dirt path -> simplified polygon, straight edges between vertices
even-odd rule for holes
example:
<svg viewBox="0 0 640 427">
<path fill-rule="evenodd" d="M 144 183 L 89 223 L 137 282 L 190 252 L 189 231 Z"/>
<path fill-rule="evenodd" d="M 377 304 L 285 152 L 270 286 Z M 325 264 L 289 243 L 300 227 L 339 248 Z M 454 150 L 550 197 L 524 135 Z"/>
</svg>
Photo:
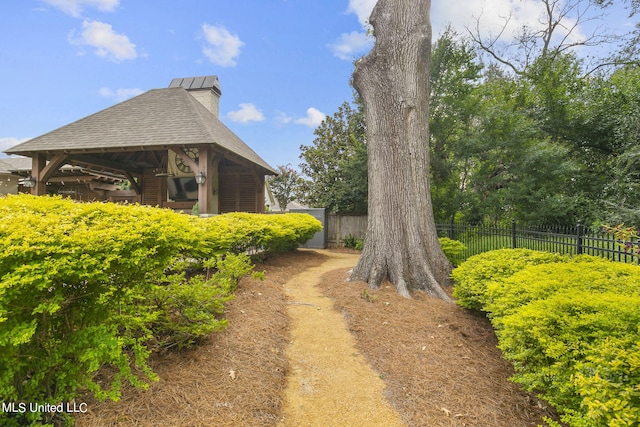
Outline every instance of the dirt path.
<svg viewBox="0 0 640 427">
<path fill-rule="evenodd" d="M 119 402 L 101 401 L 85 396 L 90 412 L 76 416 L 76 425 L 80 427 L 153 427 L 160 426 L 201 427 L 276 426 L 401 426 L 400 417 L 390 407 L 386 397 L 408 426 L 451 427 L 534 427 L 543 424 L 543 415 L 559 421 L 547 404 L 522 391 L 507 379 L 514 373 L 511 365 L 503 359 L 491 323 L 483 316 L 417 292 L 411 300 L 399 296 L 392 286 L 384 286 L 363 296 L 364 282 L 345 282 L 347 271 L 355 265 L 358 254 L 352 255 L 343 251 L 297 251 L 271 257 L 258 268 L 265 270 L 265 281 L 244 278 L 224 314 L 230 325 L 193 349 L 159 354 L 152 358 L 152 367 L 161 379 L 146 390 L 125 386 Z"/>
<path fill-rule="evenodd" d="M 400 417 L 383 397 L 384 384 L 379 375 L 366 362 L 363 356 L 356 350 L 354 341 L 341 314 L 333 309 L 332 301 L 323 295 L 317 285 L 321 276 L 328 271 L 355 266 L 359 255 L 321 251 L 317 251 L 330 258 L 321 265 L 307 270 L 291 278 L 284 286 L 289 299 L 288 312 L 291 323 L 291 342 L 286 351 L 291 367 L 287 380 L 287 388 L 285 392 L 285 406 L 279 427 L 330 426 L 350 427 L 365 426 L 383 426 L 387 427 L 404 426 Z"/>
</svg>

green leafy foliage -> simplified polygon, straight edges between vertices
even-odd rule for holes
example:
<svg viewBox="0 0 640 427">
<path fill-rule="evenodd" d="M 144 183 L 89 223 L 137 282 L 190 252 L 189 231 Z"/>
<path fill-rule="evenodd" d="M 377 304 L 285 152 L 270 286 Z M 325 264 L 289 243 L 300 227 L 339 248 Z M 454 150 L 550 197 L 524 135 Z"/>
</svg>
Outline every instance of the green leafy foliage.
<svg viewBox="0 0 640 427">
<path fill-rule="evenodd" d="M 228 252 L 235 253 L 243 253 L 247 251 L 284 252 L 292 250 L 311 239 L 315 233 L 322 229 L 322 225 L 318 220 L 307 214 L 299 213 L 291 213 L 280 215 L 262 215 L 237 212 L 206 218 L 193 218 L 194 225 L 200 237 L 199 245 L 190 249 L 191 255 L 198 259 L 208 259 Z"/>
<path fill-rule="evenodd" d="M 267 180 L 269 186 L 274 197 L 278 203 L 280 211 L 284 212 L 291 201 L 300 196 L 301 187 L 303 183 L 303 180 L 300 176 L 297 171 L 292 168 L 290 164 L 278 166 L 278 175 L 270 177 Z"/>
<path fill-rule="evenodd" d="M 355 236 L 351 234 L 349 234 L 343 238 L 343 241 L 344 247 L 358 250 L 362 250 L 364 246 L 364 238 L 360 238 Z"/>
<path fill-rule="evenodd" d="M 367 165 L 367 149 L 365 139 L 364 115 L 361 104 L 355 99 L 355 109 L 351 104 L 344 102 L 333 116 L 328 116 L 314 132 L 315 138 L 310 146 L 300 146 L 302 163 L 300 165 L 303 174 L 310 179 L 305 184 L 305 195 L 304 199 L 311 207 L 323 207 L 332 212 L 351 213 L 362 213 L 367 211 L 368 186 Z"/>
<path fill-rule="evenodd" d="M 442 249 L 445 255 L 450 262 L 455 266 L 456 266 L 460 263 L 462 255 L 467 248 L 462 242 L 444 237 L 438 239 Z"/>
<path fill-rule="evenodd" d="M 640 330 L 621 337 L 608 337 L 599 342 L 598 348 L 585 354 L 584 361 L 577 366 L 573 381 L 582 398 L 581 412 L 573 413 L 567 416 L 575 420 L 574 424 L 579 426 L 581 414 L 586 418 L 593 421 L 593 425 L 604 425 L 617 427 L 637 425 L 640 418 L 640 399 L 637 394 L 640 383 L 640 343 L 637 338 L 640 334 Z"/>
<path fill-rule="evenodd" d="M 619 69 L 612 73 L 596 76 L 590 79 L 579 104 L 574 107 L 575 123 L 574 137 L 572 142 L 574 155 L 585 165 L 581 173 L 576 176 L 580 189 L 591 196 L 603 212 L 600 219 L 609 222 L 624 222 L 634 224 L 640 223 L 640 175 L 638 174 L 640 137 L 640 69 L 636 66 L 627 66 Z"/>
<path fill-rule="evenodd" d="M 471 43 L 448 26 L 433 45 L 430 70 L 430 116 L 429 129 L 430 149 L 431 193 L 433 201 L 434 216 L 438 222 L 449 222 L 464 204 L 466 198 L 463 190 L 467 184 L 468 178 L 470 150 L 465 145 L 471 135 L 480 100 L 476 88 L 481 75 L 481 65 Z"/>
<path fill-rule="evenodd" d="M 640 315 L 640 267 L 583 255 L 569 259 L 558 255 L 556 260 L 514 250 L 500 250 L 472 257 L 455 271 L 456 287 L 461 284 L 466 306 L 470 304 L 487 312 L 495 328 L 504 357 L 513 363 L 516 372 L 512 379 L 529 391 L 538 393 L 561 413 L 563 422 L 572 427 L 631 426 L 640 424 L 640 343 L 639 335 Z"/>
<path fill-rule="evenodd" d="M 627 419 L 628 424 L 617 425 L 636 425 L 640 422 L 637 389 L 640 385 L 637 367 L 630 369 L 634 359 L 627 360 L 629 352 L 637 351 L 637 335 L 640 318 L 640 297 L 616 294 L 611 292 L 596 294 L 586 291 L 574 291 L 563 290 L 545 298 L 533 301 L 501 319 L 500 326 L 497 331 L 501 348 L 506 358 L 514 363 L 516 374 L 512 379 L 520 384 L 527 390 L 540 393 L 542 397 L 563 413 L 563 420 L 573 426 L 609 426 L 611 420 L 618 416 Z M 584 396 L 590 396 L 590 400 L 584 402 Z M 613 347 L 617 353 L 612 360 Z"/>
<path fill-rule="evenodd" d="M 600 293 L 613 292 L 624 295 L 632 295 L 640 293 L 636 283 L 640 283 L 640 268 L 634 265 L 613 262 L 600 258 L 588 255 L 582 255 L 572 258 L 570 262 L 564 262 L 530 266 L 500 281 L 493 281 L 487 284 L 483 302 L 485 310 L 498 319 L 518 310 L 525 305 L 533 301 L 549 298 L 553 294 L 561 292 L 589 292 L 595 295 Z"/>
<path fill-rule="evenodd" d="M 196 276 L 187 282 L 180 281 L 154 289 L 153 299 L 160 311 L 158 318 L 153 324 L 153 328 L 158 340 L 156 344 L 163 348 L 170 348 L 176 345 L 181 348 L 195 344 L 198 340 L 216 331 L 224 329 L 227 325 L 227 320 L 218 318 L 224 311 L 224 304 L 234 297 L 226 293 L 224 289 L 209 281 L 204 280 L 202 276 Z"/>
<path fill-rule="evenodd" d="M 144 298 L 176 254 L 195 242 L 186 219 L 167 211 L 137 206 L 123 206 L 108 204 L 79 204 L 58 198 L 18 196 L 3 198 L 0 204 L 0 314 L 0 368 L 6 381 L 0 385 L 2 400 L 43 402 L 49 399 L 67 401 L 73 398 L 79 389 L 88 388 L 98 396 L 117 400 L 123 380 L 142 386 L 156 378 L 146 364 L 148 352 L 144 344 L 152 335 L 146 326 L 156 315 L 145 305 Z M 93 381 L 93 375 L 103 364 L 118 367 L 118 372 L 105 386 Z"/>
<path fill-rule="evenodd" d="M 274 215 L 232 214 L 209 218 L 196 218 L 159 208 L 103 203 L 77 203 L 57 197 L 18 196 L 0 197 L 0 401 L 55 403 L 70 401 L 85 389 L 99 398 L 118 400 L 124 382 L 144 388 L 157 378 L 146 362 L 153 349 L 194 344 L 203 337 L 227 325 L 222 316 L 225 303 L 230 300 L 240 278 L 253 270 L 246 250 L 283 251 L 293 249 L 310 238 L 322 225 L 307 214 Z M 48 414 L 0 414 L 1 423 L 43 422 Z"/>
<path fill-rule="evenodd" d="M 469 258 L 452 272 L 452 277 L 456 283 L 452 294 L 457 298 L 460 305 L 469 309 L 483 310 L 488 301 L 487 290 L 489 284 L 503 280 L 528 266 L 532 265 L 562 261 L 567 258 L 561 255 L 525 249 L 503 249 L 481 253 Z"/>
</svg>

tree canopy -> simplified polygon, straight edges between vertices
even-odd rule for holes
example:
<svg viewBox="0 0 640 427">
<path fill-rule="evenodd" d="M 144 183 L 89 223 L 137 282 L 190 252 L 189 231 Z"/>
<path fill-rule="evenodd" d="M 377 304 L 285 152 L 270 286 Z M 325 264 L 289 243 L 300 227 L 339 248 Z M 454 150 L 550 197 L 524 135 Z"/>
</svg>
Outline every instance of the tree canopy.
<svg viewBox="0 0 640 427">
<path fill-rule="evenodd" d="M 315 138 L 310 146 L 301 145 L 301 157 L 303 161 L 300 165 L 302 172 L 308 179 L 304 185 L 304 201 L 312 207 L 323 207 L 333 212 L 350 213 L 367 213 L 367 151 L 366 147 L 364 117 L 361 104 L 356 97 L 353 105 L 345 101 L 333 116 L 327 117 L 314 132 Z"/>
<path fill-rule="evenodd" d="M 290 164 L 277 166 L 279 175 L 270 177 L 267 181 L 273 195 L 279 206 L 280 211 L 282 212 L 286 210 L 289 203 L 297 198 L 301 196 L 301 188 L 303 184 L 303 181 L 298 172 L 292 168 Z"/>
<path fill-rule="evenodd" d="M 484 48 L 471 36 L 458 33 L 449 28 L 432 44 L 429 129 L 431 194 L 436 222 L 458 219 L 474 222 L 519 220 L 534 223 L 573 225 L 579 220 L 586 224 L 605 222 L 640 223 L 640 67 L 637 55 L 629 55 L 624 45 L 599 39 L 610 53 L 600 60 L 603 67 L 595 66 L 572 51 L 549 43 L 545 55 L 543 50 L 533 51 L 517 70 L 485 55 Z M 303 148 L 303 173 L 310 178 L 308 197 L 315 204 L 343 212 L 366 211 L 366 178 L 367 162 L 364 115 L 360 102 L 343 105 L 317 129 L 313 145 Z M 591 2 L 589 10 L 596 11 L 608 2 Z M 637 12 L 639 4 L 635 0 L 628 2 L 630 12 Z M 614 64 L 609 58 L 626 58 Z"/>
</svg>

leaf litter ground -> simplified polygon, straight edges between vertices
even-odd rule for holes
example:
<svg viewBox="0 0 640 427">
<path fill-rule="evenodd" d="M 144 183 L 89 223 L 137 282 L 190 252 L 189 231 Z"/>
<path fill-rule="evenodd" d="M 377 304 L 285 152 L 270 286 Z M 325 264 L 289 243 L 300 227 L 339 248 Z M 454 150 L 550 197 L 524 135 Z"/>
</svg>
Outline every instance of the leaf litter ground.
<svg viewBox="0 0 640 427">
<path fill-rule="evenodd" d="M 161 379 L 146 391 L 126 387 L 120 402 L 98 402 L 86 398 L 90 412 L 77 417 L 77 426 L 374 426 L 455 426 L 492 427 L 535 426 L 542 423 L 542 416 L 557 418 L 545 404 L 507 380 L 513 373 L 510 364 L 502 359 L 491 325 L 484 316 L 418 293 L 411 300 L 399 297 L 389 283 L 374 292 L 360 282 L 345 282 L 348 272 L 357 260 L 358 253 L 346 250 L 318 251 L 301 250 L 272 257 L 255 269 L 267 271 L 264 282 L 244 278 L 226 312 L 229 328 L 213 336 L 196 349 L 156 355 L 151 364 Z M 320 337 L 309 330 L 338 332 Z M 300 335 L 301 323 L 311 319 L 305 327 L 307 336 Z M 346 370 L 341 364 L 345 359 L 353 364 Z M 353 389 L 366 389 L 364 394 L 353 393 Z M 350 334 L 337 334 L 348 329 Z"/>
</svg>

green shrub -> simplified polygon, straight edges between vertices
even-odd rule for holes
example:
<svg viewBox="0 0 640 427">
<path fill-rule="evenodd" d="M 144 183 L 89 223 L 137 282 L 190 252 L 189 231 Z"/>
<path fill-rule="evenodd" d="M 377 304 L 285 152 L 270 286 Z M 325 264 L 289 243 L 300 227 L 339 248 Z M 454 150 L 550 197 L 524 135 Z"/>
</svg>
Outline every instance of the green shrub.
<svg viewBox="0 0 640 427">
<path fill-rule="evenodd" d="M 455 283 L 453 294 L 457 299 L 458 304 L 467 308 L 479 310 L 485 310 L 487 286 L 493 281 L 501 281 L 528 266 L 565 260 L 565 256 L 556 254 L 525 249 L 501 249 L 483 253 L 470 257 L 451 273 Z"/>
<path fill-rule="evenodd" d="M 286 252 L 294 249 L 312 238 L 314 234 L 322 229 L 322 223 L 308 214 L 296 213 L 291 213 L 279 215 L 270 215 L 239 213 L 230 213 L 207 218 L 193 218 L 194 225 L 200 238 L 200 245 L 192 250 L 195 257 L 205 259 L 229 252 L 234 253 L 242 253 L 247 251 Z"/>
<path fill-rule="evenodd" d="M 202 266 L 207 269 L 206 274 L 198 274 L 188 278 L 184 271 L 167 277 L 167 282 L 160 285 L 154 286 L 151 296 L 151 300 L 158 315 L 151 328 L 156 342 L 156 346 L 166 349 L 176 346 L 180 348 L 191 346 L 212 333 L 224 329 L 227 325 L 227 321 L 221 317 L 225 308 L 225 303 L 233 299 L 239 280 L 250 273 L 254 268 L 248 255 L 244 254 L 228 254 L 205 261 Z"/>
<path fill-rule="evenodd" d="M 99 398 L 119 399 L 123 382 L 144 388 L 157 378 L 147 364 L 153 342 L 162 347 L 190 345 L 204 336 L 225 326 L 227 322 L 222 318 L 224 303 L 232 297 L 239 278 L 252 270 L 246 250 L 282 251 L 292 249 L 311 238 L 321 227 L 320 222 L 305 213 L 273 216 L 239 213 L 207 218 L 198 218 L 158 208 L 104 203 L 78 203 L 58 197 L 19 196 L 0 197 L 0 401 L 55 403 L 70 401 L 84 391 L 89 391 Z M 3 425 L 46 422 L 48 415 L 28 414 L 0 414 Z M 111 367 L 97 380 L 96 373 L 104 367 Z"/>
<path fill-rule="evenodd" d="M 350 234 L 346 236 L 345 236 L 343 240 L 344 247 L 358 250 L 362 250 L 364 246 L 364 238 L 360 238 L 355 236 L 351 234 Z"/>
<path fill-rule="evenodd" d="M 93 203 L 81 204 L 58 198 L 22 196 L 0 198 L 0 373 L 0 401 L 52 402 L 69 401 L 82 389 L 88 389 L 101 398 L 118 399 L 123 380 L 143 387 L 156 378 L 146 363 L 149 352 L 145 345 L 152 335 L 147 326 L 157 316 L 145 302 L 145 297 L 162 275 L 175 255 L 194 242 L 187 218 L 165 210 L 134 206 Z M 105 383 L 95 382 L 94 375 L 104 364 L 116 368 L 113 377 Z M 39 414 L 27 414 L 33 419 Z"/>
<path fill-rule="evenodd" d="M 563 420 L 573 426 L 609 426 L 615 417 L 626 419 L 628 423 L 619 425 L 639 425 L 640 397 L 640 364 L 637 333 L 640 322 L 640 297 L 603 293 L 596 296 L 589 290 L 566 289 L 555 293 L 550 297 L 533 301 L 501 319 L 500 327 L 497 331 L 501 349 L 505 358 L 513 362 L 516 373 L 512 379 L 529 391 L 537 392 L 552 405 L 563 412 Z"/>
<path fill-rule="evenodd" d="M 495 280 L 487 284 L 483 300 L 483 309 L 488 312 L 492 318 L 497 318 L 493 325 L 498 327 L 501 318 L 532 301 L 548 298 L 557 292 L 590 292 L 594 294 L 614 292 L 624 295 L 640 295 L 640 270 L 637 266 L 609 261 L 604 259 L 586 255 L 582 255 L 563 262 L 538 265 L 533 265 L 499 281 Z"/>
<path fill-rule="evenodd" d="M 151 300 L 159 315 L 153 323 L 152 329 L 158 346 L 162 348 L 170 348 L 175 346 L 182 348 L 193 345 L 212 333 L 224 329 L 227 325 L 227 320 L 220 317 L 224 313 L 225 303 L 234 298 L 233 294 L 240 279 L 251 272 L 253 267 L 247 254 L 229 255 L 217 258 L 205 263 L 205 267 L 215 268 L 216 273 L 212 275 L 196 275 L 187 279 L 184 272 L 170 276 L 166 284 L 154 286 L 151 296 Z"/>
<path fill-rule="evenodd" d="M 455 266 L 459 265 L 462 260 L 461 257 L 464 252 L 467 248 L 462 242 L 444 237 L 440 237 L 438 240 L 445 255 L 450 262 Z"/>
<path fill-rule="evenodd" d="M 598 346 L 594 346 L 585 355 L 584 359 L 575 369 L 576 373 L 573 378 L 574 383 L 582 399 L 580 411 L 569 411 L 565 418 L 569 424 L 577 426 L 586 425 L 583 420 L 590 420 L 591 425 L 620 427 L 625 426 L 634 426 L 640 424 L 640 399 L 638 390 L 640 390 L 640 343 L 638 339 L 640 332 L 640 326 L 635 334 L 629 334 L 623 337 L 607 338 L 600 342 Z"/>
<path fill-rule="evenodd" d="M 561 413 L 563 422 L 572 427 L 627 426 L 640 425 L 640 304 L 640 267 L 587 256 L 553 258 L 505 249 L 472 257 L 453 272 L 459 286 L 461 282 L 466 304 L 486 310 L 496 330 L 503 356 L 514 364 L 515 374 L 512 379 L 528 390 L 539 394 Z M 550 426 L 560 425 L 548 420 Z"/>
</svg>

